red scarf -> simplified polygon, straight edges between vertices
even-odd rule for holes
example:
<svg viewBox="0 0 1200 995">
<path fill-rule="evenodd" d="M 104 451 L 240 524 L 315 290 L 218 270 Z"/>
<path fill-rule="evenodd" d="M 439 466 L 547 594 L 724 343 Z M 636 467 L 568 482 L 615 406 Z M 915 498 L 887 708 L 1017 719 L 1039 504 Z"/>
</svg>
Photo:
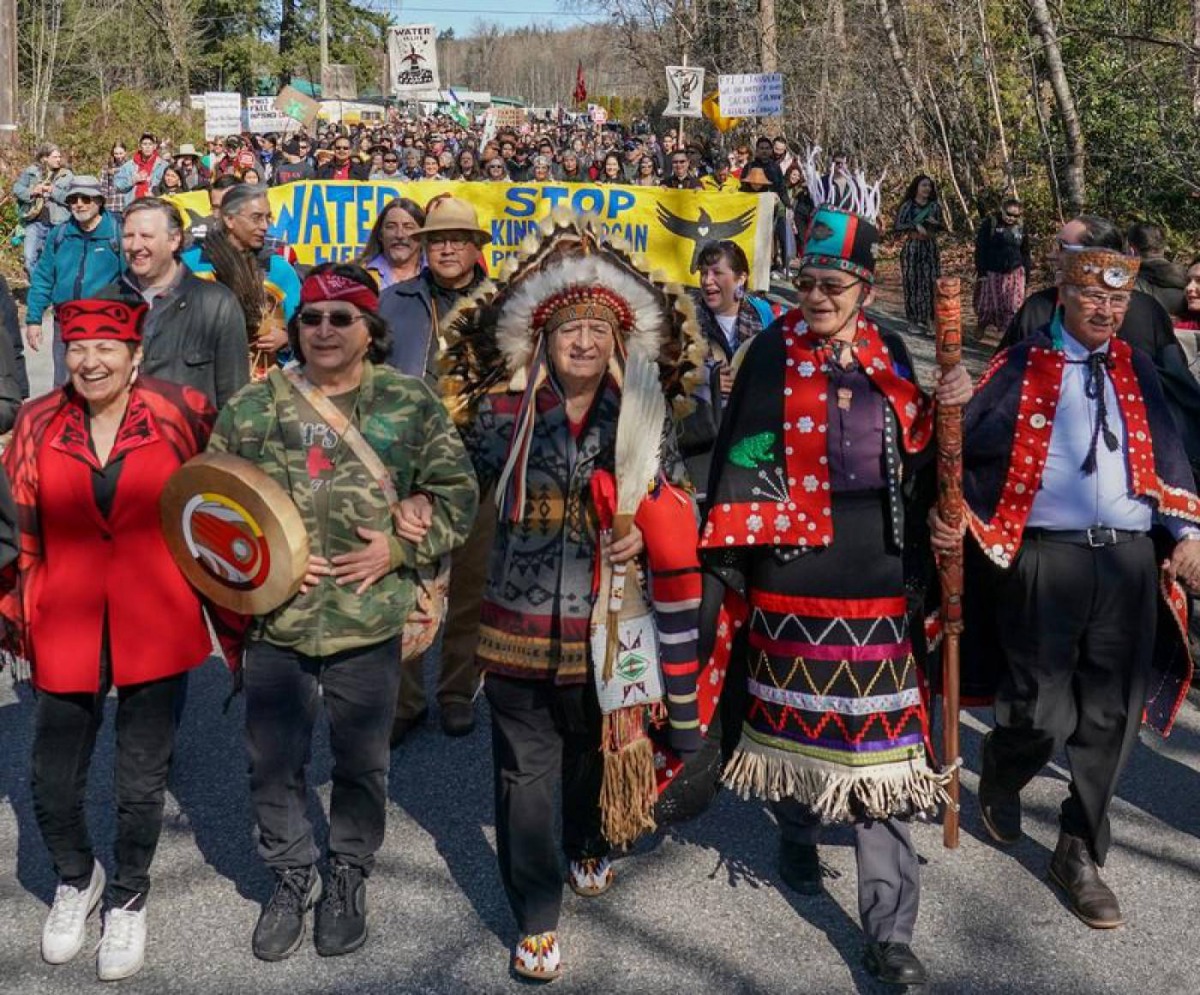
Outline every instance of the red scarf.
<svg viewBox="0 0 1200 995">
<path fill-rule="evenodd" d="M 1030 350 L 1023 378 L 1007 476 L 991 519 L 985 522 L 967 508 L 968 525 L 986 555 L 1001 567 L 1008 568 L 1019 551 L 1025 526 L 1042 479 L 1050 443 L 1054 419 L 1061 392 L 1064 354 L 1058 349 L 1034 347 Z M 1109 344 L 1110 372 L 1126 433 L 1130 489 L 1134 495 L 1154 501 L 1159 511 L 1193 522 L 1200 522 L 1200 503 L 1192 493 L 1169 485 L 1158 476 L 1145 404 L 1132 362 L 1132 347 L 1116 337 Z M 975 390 L 979 391 L 1006 362 L 1007 352 L 994 359 Z"/>
<path fill-rule="evenodd" d="M 725 548 L 760 544 L 809 547 L 832 544 L 833 536 L 827 445 L 828 403 L 828 378 L 823 369 L 831 351 L 827 340 L 808 332 L 798 308 L 783 318 L 785 361 L 782 434 L 784 467 L 759 470 L 764 487 L 756 489 L 761 501 L 713 504 L 701 542 L 701 548 Z M 894 412 L 901 430 L 901 444 L 907 453 L 919 452 L 930 442 L 933 432 L 933 400 L 898 372 L 876 325 L 860 313 L 855 338 L 850 344 L 851 352 Z"/>
<path fill-rule="evenodd" d="M 146 181 L 136 183 L 134 187 L 134 197 L 138 198 L 150 195 L 152 191 L 152 184 L 154 171 L 159 160 L 158 152 L 152 153 L 149 159 L 143 158 L 141 150 L 134 152 L 132 157 L 135 168 L 135 172 L 144 171 L 148 177 Z"/>
</svg>

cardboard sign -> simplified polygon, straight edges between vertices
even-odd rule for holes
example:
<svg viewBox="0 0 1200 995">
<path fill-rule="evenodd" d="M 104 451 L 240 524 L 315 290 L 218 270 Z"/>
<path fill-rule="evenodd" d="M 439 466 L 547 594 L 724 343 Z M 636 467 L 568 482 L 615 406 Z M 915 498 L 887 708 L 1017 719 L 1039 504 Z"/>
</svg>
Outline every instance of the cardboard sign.
<svg viewBox="0 0 1200 995">
<path fill-rule="evenodd" d="M 783 90 L 782 73 L 762 74 L 720 75 L 718 79 L 718 93 L 721 115 L 728 117 L 764 117 L 781 115 L 783 107 Z"/>
<path fill-rule="evenodd" d="M 312 126 L 318 116 L 319 108 L 318 102 L 290 85 L 286 85 L 274 99 L 274 105 L 281 114 L 301 124 L 307 128 Z"/>
</svg>

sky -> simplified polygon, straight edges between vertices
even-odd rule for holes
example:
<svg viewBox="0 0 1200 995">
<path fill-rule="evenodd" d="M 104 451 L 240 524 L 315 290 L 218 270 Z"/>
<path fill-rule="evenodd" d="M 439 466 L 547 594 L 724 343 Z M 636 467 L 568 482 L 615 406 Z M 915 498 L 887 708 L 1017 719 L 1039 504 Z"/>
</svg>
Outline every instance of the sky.
<svg viewBox="0 0 1200 995">
<path fill-rule="evenodd" d="M 397 0 L 368 0 L 368 5 L 391 13 L 398 23 L 435 23 L 440 31 L 452 27 L 457 37 L 466 37 L 479 19 L 506 28 L 517 27 L 533 23 L 565 28 L 598 19 L 595 15 L 566 14 L 559 10 L 559 0 L 508 0 L 502 3 L 496 0 Z"/>
</svg>

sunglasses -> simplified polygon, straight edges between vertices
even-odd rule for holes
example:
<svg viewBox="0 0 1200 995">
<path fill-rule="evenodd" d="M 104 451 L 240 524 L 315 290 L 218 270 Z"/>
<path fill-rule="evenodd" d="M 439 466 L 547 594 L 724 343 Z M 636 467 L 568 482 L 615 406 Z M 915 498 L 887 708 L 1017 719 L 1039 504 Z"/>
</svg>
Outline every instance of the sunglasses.
<svg viewBox="0 0 1200 995">
<path fill-rule="evenodd" d="M 68 206 L 77 203 L 84 203 L 89 204 L 94 202 L 95 198 L 87 195 L 79 194 L 72 194 L 67 197 L 65 202 Z"/>
<path fill-rule="evenodd" d="M 349 151 L 352 147 L 349 145 L 334 145 L 333 148 L 336 151 Z"/>
<path fill-rule="evenodd" d="M 363 316 L 347 310 L 322 311 L 313 309 L 305 309 L 299 313 L 298 318 L 301 325 L 312 328 L 319 327 L 326 319 L 332 328 L 348 328 Z"/>
<path fill-rule="evenodd" d="M 845 283 L 835 279 L 817 279 L 805 276 L 801 276 L 794 281 L 794 285 L 801 296 L 811 295 L 815 290 L 819 290 L 826 298 L 837 298 L 846 293 L 861 282 L 857 279 Z"/>
</svg>

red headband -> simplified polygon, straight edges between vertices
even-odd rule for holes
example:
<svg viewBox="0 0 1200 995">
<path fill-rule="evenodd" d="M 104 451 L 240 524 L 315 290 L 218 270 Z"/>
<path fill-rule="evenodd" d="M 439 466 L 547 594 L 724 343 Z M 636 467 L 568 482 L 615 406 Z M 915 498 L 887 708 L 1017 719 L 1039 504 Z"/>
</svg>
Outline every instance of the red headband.
<svg viewBox="0 0 1200 995">
<path fill-rule="evenodd" d="M 305 304 L 336 300 L 350 302 L 365 311 L 377 313 L 379 305 L 379 295 L 356 281 L 335 273 L 326 272 L 308 276 L 303 282 L 300 295 L 301 303 Z"/>
<path fill-rule="evenodd" d="M 83 340 L 106 339 L 135 343 L 141 343 L 143 318 L 149 309 L 144 303 L 130 304 L 115 300 L 82 299 L 67 302 L 55 308 L 60 325 L 62 341 L 66 343 Z"/>
</svg>

